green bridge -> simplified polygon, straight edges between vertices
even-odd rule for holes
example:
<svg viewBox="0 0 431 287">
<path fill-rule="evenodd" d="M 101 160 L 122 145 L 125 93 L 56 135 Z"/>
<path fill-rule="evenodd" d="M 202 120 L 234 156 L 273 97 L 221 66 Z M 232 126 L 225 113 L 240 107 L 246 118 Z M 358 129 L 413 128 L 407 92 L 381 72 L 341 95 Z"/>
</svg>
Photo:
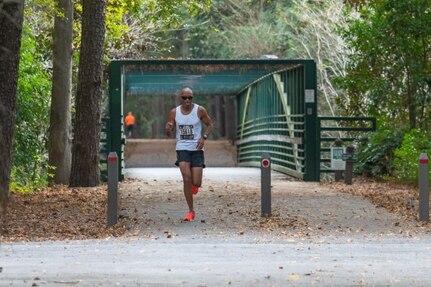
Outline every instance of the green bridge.
<svg viewBox="0 0 431 287">
<path fill-rule="evenodd" d="M 271 156 L 271 168 L 306 181 L 319 181 L 322 172 L 332 172 L 328 167 L 330 146 L 337 137 L 333 134 L 343 132 L 348 135 L 341 138 L 346 142 L 352 141 L 354 132 L 372 131 L 376 129 L 375 119 L 367 117 L 355 118 L 318 116 L 316 64 L 314 60 L 304 59 L 293 60 L 287 59 L 256 59 L 250 60 L 126 60 L 111 61 L 109 69 L 109 116 L 105 118 L 102 143 L 102 171 L 106 161 L 106 154 L 111 151 L 115 151 L 119 157 L 119 167 L 120 179 L 123 179 L 125 138 L 123 124 L 123 100 L 125 95 L 148 96 L 172 96 L 177 94 L 180 89 L 187 86 L 193 89 L 195 95 L 230 96 L 236 100 L 236 115 L 230 121 L 236 132 L 237 160 L 239 166 L 260 166 L 262 152 L 269 152 Z"/>
</svg>

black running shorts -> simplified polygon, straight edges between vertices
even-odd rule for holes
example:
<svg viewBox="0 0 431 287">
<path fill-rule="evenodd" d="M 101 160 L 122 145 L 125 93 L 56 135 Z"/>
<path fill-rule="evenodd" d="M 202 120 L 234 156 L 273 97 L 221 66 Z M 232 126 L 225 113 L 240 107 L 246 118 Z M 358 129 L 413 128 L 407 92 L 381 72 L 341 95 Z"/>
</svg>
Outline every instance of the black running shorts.
<svg viewBox="0 0 431 287">
<path fill-rule="evenodd" d="M 175 165 L 179 166 L 179 162 L 189 162 L 191 163 L 191 167 L 200 167 L 204 168 L 205 167 L 204 158 L 204 152 L 201 150 L 192 151 L 184 150 L 178 150 L 176 151 L 177 155 L 177 161 Z"/>
</svg>

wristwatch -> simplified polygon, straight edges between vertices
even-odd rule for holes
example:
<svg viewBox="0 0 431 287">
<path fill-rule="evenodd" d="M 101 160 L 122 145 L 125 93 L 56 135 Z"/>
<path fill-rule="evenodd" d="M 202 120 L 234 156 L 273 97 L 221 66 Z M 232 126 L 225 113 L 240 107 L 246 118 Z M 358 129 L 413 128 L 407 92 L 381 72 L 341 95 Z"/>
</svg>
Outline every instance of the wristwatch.
<svg viewBox="0 0 431 287">
<path fill-rule="evenodd" d="M 205 140 L 208 138 L 208 135 L 204 134 L 203 137 Z"/>
</svg>

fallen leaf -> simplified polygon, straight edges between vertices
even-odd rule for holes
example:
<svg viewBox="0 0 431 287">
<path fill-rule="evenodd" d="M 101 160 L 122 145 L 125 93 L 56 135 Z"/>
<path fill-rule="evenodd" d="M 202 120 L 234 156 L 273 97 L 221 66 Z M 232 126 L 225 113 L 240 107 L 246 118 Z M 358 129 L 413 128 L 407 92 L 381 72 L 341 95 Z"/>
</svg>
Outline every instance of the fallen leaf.
<svg viewBox="0 0 431 287">
<path fill-rule="evenodd" d="M 288 277 L 289 280 L 295 280 L 295 281 L 300 279 L 300 276 L 297 274 L 290 274 Z"/>
</svg>

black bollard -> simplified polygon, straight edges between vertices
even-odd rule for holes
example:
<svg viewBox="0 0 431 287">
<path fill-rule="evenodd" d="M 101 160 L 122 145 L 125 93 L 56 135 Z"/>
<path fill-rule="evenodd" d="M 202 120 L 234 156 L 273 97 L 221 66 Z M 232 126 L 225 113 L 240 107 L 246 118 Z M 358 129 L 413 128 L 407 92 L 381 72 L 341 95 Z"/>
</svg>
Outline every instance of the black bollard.
<svg viewBox="0 0 431 287">
<path fill-rule="evenodd" d="M 419 221 L 429 221 L 429 186 L 428 157 L 426 153 L 421 153 L 419 159 Z"/>
<path fill-rule="evenodd" d="M 343 173 L 342 175 L 343 171 L 341 170 L 335 170 L 334 179 L 336 182 L 342 179 L 343 177 Z M 335 141 L 333 146 L 336 147 L 342 147 L 342 140 L 339 138 L 338 137 Z"/>
<path fill-rule="evenodd" d="M 353 145 L 350 145 L 346 147 L 346 164 L 344 176 L 344 180 L 345 184 L 351 185 L 352 183 L 353 173 L 353 169 L 354 155 L 355 149 Z"/>
<path fill-rule="evenodd" d="M 264 217 L 270 217 L 271 215 L 271 167 L 270 154 L 266 152 L 263 152 L 261 158 L 261 216 Z"/>
<path fill-rule="evenodd" d="M 118 194 L 117 196 L 118 190 L 118 157 L 116 152 L 110 152 L 107 159 L 108 167 L 108 196 L 107 219 L 107 227 L 117 224 L 118 206 Z"/>
</svg>

